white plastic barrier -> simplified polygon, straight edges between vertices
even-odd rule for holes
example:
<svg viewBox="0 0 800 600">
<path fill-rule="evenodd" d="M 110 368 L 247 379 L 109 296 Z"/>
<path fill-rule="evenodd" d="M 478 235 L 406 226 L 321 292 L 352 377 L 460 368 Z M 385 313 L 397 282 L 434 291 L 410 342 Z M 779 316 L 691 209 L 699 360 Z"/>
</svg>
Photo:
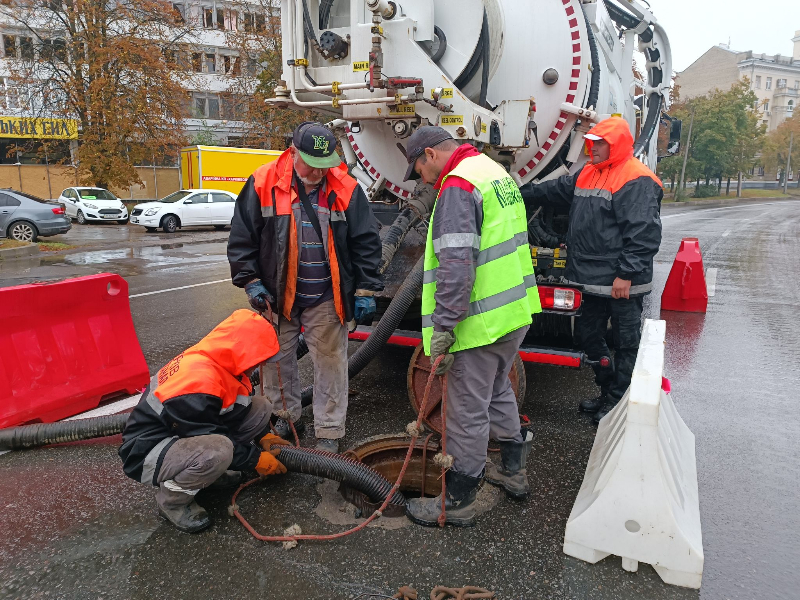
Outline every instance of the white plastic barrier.
<svg viewBox="0 0 800 600">
<path fill-rule="evenodd" d="M 630 388 L 620 403 L 600 423 L 583 482 L 567 524 L 564 543 L 564 553 L 594 564 L 611 554 L 621 556 L 623 569 L 637 571 L 639 561 L 651 564 L 664 582 L 690 588 L 700 588 L 704 561 L 700 519 L 694 436 L 680 417 L 669 395 L 662 390 L 666 323 L 662 321 L 646 320 Z"/>
</svg>

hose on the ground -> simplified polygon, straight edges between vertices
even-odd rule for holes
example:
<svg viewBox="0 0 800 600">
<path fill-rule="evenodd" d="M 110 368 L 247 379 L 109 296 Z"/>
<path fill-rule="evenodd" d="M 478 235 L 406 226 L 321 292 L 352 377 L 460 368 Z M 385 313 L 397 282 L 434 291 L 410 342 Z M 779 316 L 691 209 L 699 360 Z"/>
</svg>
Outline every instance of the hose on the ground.
<svg viewBox="0 0 800 600">
<path fill-rule="evenodd" d="M 340 482 L 363 493 L 374 503 L 383 502 L 389 495 L 391 504 L 398 506 L 405 506 L 406 500 L 401 491 L 392 491 L 392 483 L 387 480 L 379 473 L 370 467 L 351 458 L 314 449 L 288 446 L 281 446 L 277 459 L 290 471 L 313 475 Z"/>
<path fill-rule="evenodd" d="M 128 417 L 128 413 L 108 416 L 52 423 L 38 424 L 9 428 L 0 430 L 0 450 L 14 450 L 27 449 L 52 444 L 73 442 L 114 435 L 122 432 Z"/>
<path fill-rule="evenodd" d="M 386 311 L 371 334 L 348 360 L 348 375 L 351 380 L 372 360 L 380 349 L 385 345 L 404 317 L 409 307 L 416 297 L 422 287 L 424 267 L 424 257 L 421 256 L 395 295 Z M 311 404 L 313 399 L 313 386 L 308 386 L 301 391 L 301 406 L 307 406 Z"/>
</svg>

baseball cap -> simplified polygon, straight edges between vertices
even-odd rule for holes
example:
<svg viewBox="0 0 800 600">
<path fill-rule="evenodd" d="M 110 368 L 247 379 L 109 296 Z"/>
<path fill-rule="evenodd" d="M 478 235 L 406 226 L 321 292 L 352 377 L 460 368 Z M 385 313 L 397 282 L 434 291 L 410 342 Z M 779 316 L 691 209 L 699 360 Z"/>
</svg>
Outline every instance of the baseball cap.
<svg viewBox="0 0 800 600">
<path fill-rule="evenodd" d="M 419 178 L 414 168 L 417 159 L 424 153 L 425 149 L 433 147 L 447 140 L 453 139 L 452 135 L 443 128 L 436 126 L 424 126 L 417 129 L 409 138 L 406 148 L 406 155 L 408 163 L 408 167 L 405 176 L 404 181 Z"/>
<path fill-rule="evenodd" d="M 584 138 L 588 140 L 595 141 L 603 140 L 604 138 L 594 134 L 588 133 L 584 135 Z"/>
<path fill-rule="evenodd" d="M 341 165 L 341 160 L 335 151 L 337 143 L 336 138 L 331 131 L 318 122 L 303 122 L 294 130 L 292 142 L 299 152 L 300 156 L 307 165 L 312 168 L 332 168 Z"/>
</svg>

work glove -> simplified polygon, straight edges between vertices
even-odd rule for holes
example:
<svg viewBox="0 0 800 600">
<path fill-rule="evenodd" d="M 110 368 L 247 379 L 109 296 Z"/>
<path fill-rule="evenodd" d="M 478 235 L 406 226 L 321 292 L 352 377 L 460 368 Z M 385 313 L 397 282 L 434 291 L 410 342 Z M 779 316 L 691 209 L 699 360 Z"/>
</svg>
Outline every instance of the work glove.
<svg viewBox="0 0 800 600">
<path fill-rule="evenodd" d="M 275 298 L 268 291 L 260 280 L 256 280 L 246 284 L 244 288 L 251 306 L 255 310 L 262 312 L 274 306 L 275 302 Z"/>
<path fill-rule="evenodd" d="M 292 446 L 291 442 L 271 433 L 269 433 L 261 439 L 259 443 L 263 450 L 272 454 L 275 456 L 280 453 L 280 448 L 275 446 Z"/>
<path fill-rule="evenodd" d="M 365 325 L 371 323 L 376 312 L 376 302 L 373 296 L 356 296 L 355 301 L 355 307 L 354 318 L 357 324 Z"/>
<path fill-rule="evenodd" d="M 267 476 L 277 474 L 283 474 L 287 472 L 286 467 L 270 452 L 261 452 L 258 462 L 255 469 L 258 474 L 262 476 Z"/>
<path fill-rule="evenodd" d="M 433 331 L 430 346 L 430 360 L 432 365 L 440 355 L 444 355 L 443 359 L 436 370 L 436 375 L 444 375 L 449 371 L 453 364 L 454 360 L 454 355 L 447 353 L 455 342 L 455 335 L 451 332 L 443 332 Z"/>
</svg>

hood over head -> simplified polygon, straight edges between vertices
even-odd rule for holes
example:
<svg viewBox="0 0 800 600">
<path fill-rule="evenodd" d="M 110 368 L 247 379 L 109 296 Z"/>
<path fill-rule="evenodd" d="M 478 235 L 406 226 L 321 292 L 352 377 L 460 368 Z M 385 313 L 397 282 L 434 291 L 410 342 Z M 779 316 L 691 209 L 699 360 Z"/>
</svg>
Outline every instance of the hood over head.
<svg viewBox="0 0 800 600">
<path fill-rule="evenodd" d="M 620 164 L 630 159 L 633 155 L 633 151 L 634 139 L 630 130 L 630 126 L 626 120 L 620 117 L 612 117 L 601 122 L 591 129 L 589 133 L 599 137 L 608 142 L 611 148 L 609 159 L 593 166 L 598 169 L 602 169 Z M 586 139 L 587 150 L 591 153 L 591 149 L 595 142 L 591 139 Z"/>
<path fill-rule="evenodd" d="M 186 351 L 205 355 L 234 376 L 238 377 L 251 368 L 262 363 L 276 354 L 280 348 L 274 328 L 263 316 L 249 310 L 241 309 L 236 311 L 217 326 L 198 343 Z"/>
</svg>

